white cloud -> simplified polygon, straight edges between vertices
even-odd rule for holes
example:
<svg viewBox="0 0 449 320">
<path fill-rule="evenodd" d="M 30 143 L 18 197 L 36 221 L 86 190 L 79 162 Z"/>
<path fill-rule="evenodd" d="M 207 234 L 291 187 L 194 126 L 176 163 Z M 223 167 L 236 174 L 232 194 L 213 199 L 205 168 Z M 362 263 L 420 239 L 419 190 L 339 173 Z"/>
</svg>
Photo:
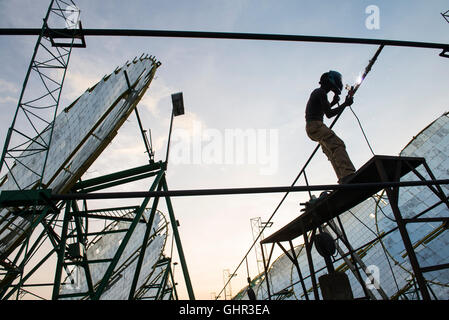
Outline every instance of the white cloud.
<svg viewBox="0 0 449 320">
<path fill-rule="evenodd" d="M 70 89 L 66 91 L 65 96 L 68 100 L 73 100 L 77 98 L 81 95 L 89 88 L 96 84 L 100 80 L 98 76 L 95 74 L 84 73 L 78 72 L 71 72 L 66 75 L 65 82 L 65 88 Z"/>
<path fill-rule="evenodd" d="M 206 129 L 206 125 L 204 121 L 195 113 L 190 111 L 188 111 L 183 115 L 175 118 L 174 121 L 174 129 L 181 129 L 185 130 L 191 135 L 198 134 L 198 130 L 194 130 L 200 125 L 203 130 Z"/>
<path fill-rule="evenodd" d="M 0 97 L 0 103 L 17 103 L 17 99 L 10 96 L 5 96 L 7 97 L 2 98 L 4 97 Z"/>
<path fill-rule="evenodd" d="M 171 98 L 171 94 L 175 93 L 175 89 L 165 84 L 164 80 L 158 79 L 154 79 L 151 84 L 148 93 L 141 99 L 140 105 L 150 112 L 154 117 L 159 118 L 160 116 L 160 109 L 165 107 L 167 108 L 171 108 L 171 100 L 169 102 L 169 105 L 165 106 L 166 105 L 162 106 L 161 103 L 162 99 Z"/>
<path fill-rule="evenodd" d="M 13 83 L 3 79 L 0 79 L 0 92 L 7 92 L 14 93 L 18 92 L 18 90 L 17 86 Z"/>
</svg>

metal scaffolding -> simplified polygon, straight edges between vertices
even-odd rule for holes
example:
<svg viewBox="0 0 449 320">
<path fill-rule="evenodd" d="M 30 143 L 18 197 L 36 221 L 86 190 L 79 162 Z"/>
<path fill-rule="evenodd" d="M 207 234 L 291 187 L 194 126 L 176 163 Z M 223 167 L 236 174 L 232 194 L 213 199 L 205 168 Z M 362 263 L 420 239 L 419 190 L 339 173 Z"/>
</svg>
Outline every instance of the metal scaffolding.
<svg viewBox="0 0 449 320">
<path fill-rule="evenodd" d="M 87 201 L 65 200 L 52 199 L 52 190 L 45 174 L 62 89 L 72 48 L 86 46 L 79 18 L 79 10 L 72 1 L 52 0 L 45 17 L 25 79 L 16 112 L 5 142 L 1 163 L 7 170 L 5 177 L 16 183 L 13 188 L 9 187 L 1 192 L 1 233 L 12 239 L 0 257 L 0 299 L 20 299 L 26 295 L 38 298 L 45 298 L 33 292 L 32 288 L 51 288 L 51 299 L 102 299 L 104 295 L 131 267 L 135 267 L 129 285 L 126 299 L 177 299 L 176 283 L 173 278 L 171 258 L 161 254 L 155 264 L 143 270 L 147 249 L 157 237 L 165 238 L 170 228 L 180 261 L 189 299 L 195 299 L 171 199 L 167 196 L 143 196 L 140 204 L 129 207 L 117 207 L 88 210 Z M 59 184 L 57 194 L 82 192 L 84 194 L 149 178 L 154 179 L 148 191 L 168 191 L 166 176 L 168 154 L 166 161 L 155 162 L 151 144 L 142 125 L 136 105 L 144 93 L 160 64 L 154 57 L 142 57 L 125 66 L 123 73 L 128 88 L 118 99 L 125 99 L 126 106 L 135 111 L 145 147 L 149 158 L 149 164 L 82 181 L 76 181 L 110 141 L 108 136 L 87 162 L 62 188 Z M 112 235 L 118 235 L 120 239 L 111 244 L 113 253 L 111 257 L 96 259 L 88 254 L 88 249 L 99 239 L 106 238 Z M 135 82 L 130 81 L 125 68 L 139 61 L 149 61 L 150 66 L 141 89 L 135 88 L 143 72 Z M 81 272 L 86 285 L 86 291 L 67 292 L 64 288 L 74 282 L 74 273 Z M 160 228 L 154 225 L 156 215 L 164 217 L 157 207 L 161 198 L 165 199 L 169 219 Z M 140 245 L 128 256 L 130 240 L 138 228 L 145 230 Z M 92 226 L 100 221 L 105 226 L 107 222 L 122 223 L 120 230 L 105 228 L 100 231 L 92 231 Z M 54 270 L 53 279 L 42 282 L 37 275 L 42 270 Z M 114 120 L 116 124 L 112 126 L 112 138 L 129 113 Z M 27 157 L 37 157 L 41 160 L 34 169 L 23 160 Z M 22 185 L 17 174 L 33 177 L 33 182 Z M 97 122 L 77 148 L 87 141 L 97 126 Z M 98 275 L 99 265 L 106 270 L 98 281 Z M 178 102 L 176 106 L 176 115 L 184 113 Z M 55 23 L 66 24 L 66 29 L 56 29 Z M 77 100 L 64 111 L 68 113 Z M 117 102 L 108 109 L 107 116 Z M 119 67 L 113 74 L 120 73 Z M 23 170 L 16 170 L 20 164 Z M 74 157 L 75 150 L 69 156 Z M 5 179 L 1 183 L 5 188 Z"/>
<path fill-rule="evenodd" d="M 291 254 L 294 253 L 292 240 L 300 236 L 303 237 L 313 288 L 314 298 L 320 300 L 319 287 L 315 274 L 316 273 L 311 252 L 312 246 L 316 241 L 317 235 L 322 233 L 328 227 L 346 247 L 347 253 L 340 252 L 343 259 L 350 257 L 346 262 L 365 292 L 365 299 L 374 299 L 361 275 L 360 270 L 366 271 L 362 261 L 348 240 L 343 225 L 339 219 L 339 215 L 355 206 L 382 189 L 374 187 L 355 190 L 335 190 L 326 197 L 309 206 L 303 214 L 276 232 L 260 242 L 260 244 L 272 244 L 270 253 L 266 260 L 264 259 L 266 282 L 269 300 L 271 299 L 270 286 L 267 271 L 275 243 L 279 246 L 295 266 L 302 286 L 304 295 L 308 300 L 308 295 L 296 256 L 292 258 Z M 347 183 L 351 184 L 365 180 L 370 181 L 397 181 L 407 173 L 412 172 L 422 181 L 426 181 L 425 177 L 415 169 L 420 166 L 424 167 L 431 180 L 437 180 L 423 158 L 375 156 L 358 170 L 353 178 Z M 421 216 L 428 212 L 427 208 L 412 218 L 406 219 L 402 217 L 398 204 L 400 186 L 385 188 L 391 206 L 393 211 L 395 220 L 407 253 L 422 299 L 427 300 L 432 299 L 422 273 L 449 268 L 449 263 L 433 266 L 420 266 L 416 257 L 415 251 L 406 228 L 407 223 L 419 223 L 433 221 L 449 222 L 449 217 L 437 217 L 427 218 Z M 440 204 L 445 204 L 449 210 L 449 201 L 440 186 L 440 183 L 433 186 L 428 186 L 433 193 L 440 199 Z M 291 249 L 290 253 L 282 246 L 281 242 L 289 242 Z M 388 298 L 379 288 L 378 290 L 384 299 Z M 334 274 L 335 270 L 329 270 L 330 274 Z"/>
<path fill-rule="evenodd" d="M 71 53 L 74 47 L 85 47 L 84 37 L 76 35 L 82 29 L 79 21 L 71 21 L 72 10 L 76 7 L 73 1 L 52 0 L 45 16 L 42 28 L 37 32 L 38 37 L 22 88 L 12 123 L 7 133 L 0 163 L 0 170 L 5 168 L 20 190 L 44 188 L 43 181 L 54 125 L 54 120 L 57 113 L 63 85 Z M 23 174 L 31 174 L 34 179 L 30 185 L 20 185 L 11 170 L 13 166 L 19 164 L 23 165 L 24 170 Z M 43 162 L 40 170 L 35 171 L 24 162 L 25 158 L 38 153 L 43 153 Z M 49 32 L 69 22 L 71 23 L 70 28 L 63 29 L 65 42 L 58 42 L 62 33 L 57 31 Z"/>
<path fill-rule="evenodd" d="M 430 221 L 449 221 L 449 218 L 422 218 L 425 210 L 412 219 L 404 219 L 398 207 L 399 188 L 405 186 L 428 186 L 449 209 L 449 203 L 440 185 L 449 183 L 449 179 L 436 179 L 423 159 L 410 159 L 375 156 L 359 173 L 375 172 L 375 177 L 355 177 L 349 184 L 310 186 L 305 171 L 320 146 L 316 147 L 290 186 L 250 188 L 183 190 L 169 190 L 166 179 L 169 149 L 165 161 L 154 162 L 154 155 L 136 108 L 136 114 L 150 164 L 75 183 L 67 193 L 55 192 L 44 183 L 44 178 L 55 120 L 70 56 L 73 48 L 86 46 L 85 37 L 104 36 L 171 37 L 214 39 L 228 39 L 278 41 L 292 41 L 376 45 L 380 47 L 365 71 L 364 78 L 384 46 L 395 46 L 434 49 L 442 50 L 439 56 L 448 57 L 449 44 L 379 39 L 271 34 L 154 30 L 132 30 L 82 29 L 81 22 L 69 20 L 76 5 L 72 1 L 52 0 L 41 29 L 0 29 L 0 35 L 37 35 L 38 39 L 28 69 L 12 124 L 8 131 L 2 155 L 0 169 L 5 168 L 11 173 L 11 179 L 16 180 L 11 170 L 15 164 L 21 164 L 35 179 L 28 185 L 17 184 L 17 190 L 2 191 L 0 195 L 0 208 L 14 208 L 8 214 L 26 217 L 32 224 L 15 250 L 0 258 L 1 271 L 0 294 L 1 299 L 19 298 L 33 286 L 52 287 L 52 299 L 73 298 L 101 299 L 103 294 L 114 283 L 117 268 L 125 250 L 137 226 L 144 225 L 145 231 L 140 248 L 134 255 L 136 266 L 127 299 L 161 299 L 178 297 L 171 267 L 172 257 L 161 256 L 154 268 L 154 276 L 139 288 L 138 282 L 145 257 L 145 249 L 155 234 L 152 228 L 160 199 L 165 198 L 171 228 L 178 253 L 189 299 L 195 298 L 180 237 L 171 199 L 178 196 L 201 196 L 285 192 L 284 196 L 264 226 L 259 226 L 251 247 L 235 270 L 240 267 L 255 244 L 261 240 L 261 252 L 269 299 L 276 293 L 270 292 L 267 270 L 276 243 L 295 265 L 307 300 L 308 296 L 292 242 L 297 236 L 303 236 L 315 300 L 320 298 L 311 255 L 311 247 L 315 243 L 317 230 L 331 229 L 343 243 L 347 251 L 342 257 L 354 273 L 368 298 L 372 298 L 360 274 L 363 264 L 347 239 L 339 214 L 382 189 L 386 191 L 412 267 L 421 298 L 431 299 L 422 273 L 449 267 L 449 264 L 423 267 L 419 265 L 406 228 L 406 224 Z M 263 239 L 263 232 L 290 192 L 307 192 L 333 190 L 329 197 L 318 202 L 301 216 L 270 237 Z M 121 232 L 123 237 L 112 258 L 97 260 L 88 258 L 84 250 L 92 236 Z M 86 204 L 79 208 L 78 200 L 101 199 L 122 199 L 139 198 L 143 202 L 133 207 L 107 208 L 89 211 Z M 61 288 L 71 277 L 70 265 L 83 269 L 88 291 L 68 294 L 61 293 Z M 96 192 L 105 189 L 148 178 L 154 179 L 149 190 L 126 192 Z M 87 228 L 93 219 L 105 221 L 125 221 L 129 223 L 128 228 L 94 233 Z M 33 275 L 55 257 L 56 265 L 53 280 L 47 283 L 32 283 Z M 42 166 L 37 172 L 24 164 L 23 157 L 37 153 L 44 153 Z M 100 263 L 108 266 L 106 272 L 97 284 L 92 280 L 91 265 Z M 169 145 L 173 117 L 184 112 L 178 94 L 173 97 L 174 107 L 170 124 Z M 227 270 L 224 286 L 225 298 L 230 296 L 230 282 L 235 274 Z M 38 260 L 30 264 L 46 240 L 52 245 Z M 398 181 L 401 176 L 412 171 L 420 181 Z M 422 164 L 432 179 L 427 180 L 414 169 Z M 53 18 L 66 24 L 66 29 L 52 25 Z M 267 258 L 262 245 L 271 243 L 272 247 Z M 282 241 L 289 241 L 290 253 L 281 245 Z M 300 177 L 304 177 L 305 185 L 295 186 Z M 156 293 L 149 296 L 144 293 L 156 288 Z M 125 73 L 130 93 L 133 86 Z M 41 90 L 37 96 L 29 95 L 37 89 Z M 341 112 L 330 125 L 331 129 L 340 116 Z M 448 23 L 448 12 L 441 13 Z M 144 214 L 147 208 L 151 212 L 147 219 Z M 111 214 L 118 211 L 123 214 Z"/>
</svg>

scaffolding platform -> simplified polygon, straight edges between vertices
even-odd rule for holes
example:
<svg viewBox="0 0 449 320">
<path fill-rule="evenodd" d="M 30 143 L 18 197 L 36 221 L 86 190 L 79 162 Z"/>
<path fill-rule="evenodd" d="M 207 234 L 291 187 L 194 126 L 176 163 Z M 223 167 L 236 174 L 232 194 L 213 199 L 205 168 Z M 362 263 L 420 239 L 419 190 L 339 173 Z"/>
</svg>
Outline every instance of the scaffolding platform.
<svg viewBox="0 0 449 320">
<path fill-rule="evenodd" d="M 374 194 L 382 190 L 382 187 L 376 186 L 357 189 L 341 189 L 335 190 L 322 199 L 318 199 L 315 203 L 309 205 L 304 213 L 273 234 L 261 241 L 261 244 L 281 242 L 292 240 L 318 227 L 357 205 Z M 419 166 L 425 163 L 425 159 L 421 157 L 404 157 L 376 155 L 355 172 L 354 176 L 345 183 L 364 183 L 395 182 L 405 175 L 414 170 Z"/>
</svg>

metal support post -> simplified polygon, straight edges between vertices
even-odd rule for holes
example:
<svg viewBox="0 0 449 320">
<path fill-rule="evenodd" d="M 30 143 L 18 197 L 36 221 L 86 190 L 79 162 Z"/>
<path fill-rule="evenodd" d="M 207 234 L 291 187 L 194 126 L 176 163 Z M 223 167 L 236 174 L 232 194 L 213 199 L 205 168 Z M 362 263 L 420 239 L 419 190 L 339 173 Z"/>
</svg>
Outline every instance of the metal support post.
<svg viewBox="0 0 449 320">
<path fill-rule="evenodd" d="M 165 163 L 167 167 L 168 165 L 169 154 L 170 148 L 171 138 L 172 132 L 172 128 L 173 124 L 174 114 L 173 110 L 172 110 L 170 123 L 168 139 L 167 145 L 166 156 Z"/>
<path fill-rule="evenodd" d="M 141 205 L 137 211 L 133 220 L 130 226 L 114 256 L 94 295 L 94 299 L 97 300 L 100 298 L 108 283 L 111 276 L 112 276 L 114 269 L 118 263 L 121 256 L 126 246 L 142 216 L 151 198 L 145 198 Z M 164 173 L 165 172 L 161 170 L 158 174 L 149 190 L 153 191 L 157 188 L 156 187 L 160 182 Z"/>
<path fill-rule="evenodd" d="M 437 190 L 437 191 L 434 190 L 431 185 L 428 186 L 435 194 L 438 197 L 445 203 L 448 209 L 449 209 L 449 202 L 447 197 L 443 190 L 439 184 L 436 184 L 435 186 Z M 426 162 L 424 162 L 423 165 L 426 171 L 429 175 L 433 182 L 437 180 L 430 168 Z M 413 172 L 424 181 L 426 180 L 424 177 L 420 176 L 418 172 L 414 168 Z"/>
<path fill-rule="evenodd" d="M 299 264 L 297 260 L 297 257 L 295 253 L 293 245 L 291 240 L 289 240 L 290 247 L 292 254 L 292 256 L 290 256 L 290 255 L 286 249 L 282 246 L 280 242 L 277 242 L 277 243 L 284 253 L 291 261 L 295 266 L 298 274 L 303 291 L 305 295 L 306 300 L 310 300 L 309 299 L 307 291 L 302 274 L 300 270 Z"/>
<path fill-rule="evenodd" d="M 144 258 L 148 241 L 152 231 L 152 226 L 159 201 L 159 197 L 155 197 L 152 208 L 150 214 L 149 218 L 146 224 L 146 229 L 140 250 L 139 256 L 136 267 L 132 283 L 130 290 L 128 299 L 133 300 L 139 277 Z M 162 187 L 160 183 L 157 190 L 160 191 Z"/>
<path fill-rule="evenodd" d="M 351 260 L 354 262 L 354 266 L 356 277 L 359 280 L 366 297 L 370 297 L 375 300 L 375 297 L 370 290 L 367 289 L 365 281 L 364 283 L 357 263 L 361 261 L 361 259 L 358 259 L 358 255 L 355 253 L 350 244 L 345 231 L 342 223 L 339 217 L 337 216 L 337 220 L 339 224 L 340 228 L 335 230 L 341 234 L 341 239 L 342 241 L 348 249 L 351 257 Z"/>
<path fill-rule="evenodd" d="M 426 281 L 420 269 L 419 265 L 414 249 L 407 231 L 406 226 L 398 206 L 398 197 L 399 187 L 390 188 L 388 187 L 384 190 L 386 190 L 389 201 L 397 224 L 411 265 L 421 293 L 424 300 L 430 300 L 430 295 L 427 288 Z M 383 182 L 389 181 L 389 178 L 381 161 L 376 161 L 377 169 L 381 178 Z M 400 172 L 400 166 L 396 169 Z M 396 175 L 395 181 L 399 180 Z"/>
<path fill-rule="evenodd" d="M 366 288 L 366 284 L 362 278 L 360 273 L 357 267 L 357 262 L 361 266 L 363 270 L 366 270 L 366 266 L 350 244 L 343 239 L 343 235 L 334 222 L 331 219 L 328 223 L 329 226 L 336 235 L 341 238 L 343 243 L 346 247 L 350 253 L 351 259 L 348 258 L 340 247 L 341 246 L 335 245 L 338 252 L 342 257 L 344 261 L 360 284 L 366 295 L 370 297 L 371 299 L 376 300 L 376 298 L 372 292 Z M 388 300 L 388 297 L 383 290 L 379 286 L 378 290 L 383 299 Z M 327 227 L 324 227 L 324 230 L 327 230 Z"/>
<path fill-rule="evenodd" d="M 168 211 L 169 212 L 170 222 L 172 226 L 173 231 L 173 235 L 176 244 L 185 281 L 188 293 L 189 299 L 191 300 L 195 300 L 195 298 L 190 278 L 182 246 L 177 226 L 177 222 L 174 213 L 170 197 L 167 196 L 165 197 Z M 168 186 L 164 175 L 161 180 L 163 191 L 168 191 Z"/>
<path fill-rule="evenodd" d="M 87 257 L 85 253 L 83 253 L 81 264 L 84 270 L 89 294 L 91 299 L 93 298 L 94 288 L 94 286 L 91 274 Z M 81 218 L 77 215 L 73 215 L 74 219 L 76 228 L 76 235 L 78 242 L 84 246 L 86 245 L 87 241 L 87 235 L 85 238 L 83 235 L 84 231 L 83 233 L 81 222 Z M 79 209 L 77 204 L 76 201 L 73 201 L 72 205 L 74 212 L 79 212 Z"/>
<path fill-rule="evenodd" d="M 311 252 L 313 241 L 309 243 L 308 235 L 305 231 L 303 224 L 302 226 L 303 231 L 304 245 L 306 250 L 306 254 L 308 262 L 311 280 L 312 282 L 313 289 L 315 300 L 320 300 L 319 295 L 315 272 L 313 264 L 313 260 L 311 254 Z M 311 235 L 311 239 L 312 239 L 315 233 L 315 229 L 314 228 Z"/>
<path fill-rule="evenodd" d="M 298 257 L 300 252 L 298 252 L 298 256 L 296 256 L 296 254 L 294 250 L 293 244 L 291 240 L 289 240 L 290 247 L 293 255 L 295 267 L 297 268 L 298 275 L 300 279 L 301 283 L 305 296 L 306 300 L 309 300 L 309 298 L 307 290 L 305 286 L 304 279 L 300 270 L 300 269 L 298 261 Z"/>
<path fill-rule="evenodd" d="M 63 224 L 59 243 L 57 251 L 57 255 L 58 255 L 56 268 L 54 282 L 52 297 L 52 300 L 56 300 L 59 295 L 60 286 L 61 282 L 62 272 L 64 262 L 66 245 L 68 226 L 70 219 L 71 221 L 71 216 L 70 212 L 71 208 L 71 202 L 70 200 L 66 202 L 65 212 L 63 220 Z"/>
<path fill-rule="evenodd" d="M 44 229 L 40 234 L 34 241 L 33 245 L 29 248 L 28 252 L 24 253 L 20 265 L 14 268 L 14 270 L 8 271 L 8 273 L 5 277 L 0 283 L 0 299 L 7 300 L 15 291 L 20 289 L 22 285 L 34 272 L 38 268 L 34 268 L 30 271 L 26 275 L 22 277 L 18 284 L 11 286 L 11 284 L 20 272 L 19 270 L 24 270 L 26 264 L 29 260 L 34 255 L 36 250 L 40 247 L 40 242 L 43 238 L 48 232 L 48 230 L 44 224 Z M 16 266 L 26 246 L 25 241 L 18 251 L 15 258 L 13 260 L 11 265 Z M 45 257 L 38 265 L 40 265 L 45 262 L 47 258 L 55 252 L 57 248 L 54 247 L 50 254 Z M 41 221 L 46 214 L 49 209 L 46 208 L 37 220 Z M 49 223 L 56 219 L 57 215 L 55 214 L 51 219 Z M 13 287 L 8 294 L 7 291 L 9 287 Z M 28 240 L 31 235 L 32 234 L 28 234 Z"/>
<path fill-rule="evenodd" d="M 267 287 L 268 299 L 271 300 L 271 296 L 270 289 L 268 273 L 268 269 L 267 265 L 269 264 L 269 260 L 266 264 L 265 261 L 265 256 L 263 248 L 263 244 L 259 244 L 262 246 L 261 250 L 262 254 L 262 258 L 264 267 L 264 271 L 266 284 Z M 274 247 L 274 244 L 273 245 Z"/>
<path fill-rule="evenodd" d="M 175 300 L 178 300 L 178 296 L 176 288 L 177 283 L 175 282 L 173 272 L 171 268 L 171 260 L 167 267 L 169 269 L 169 273 L 170 279 L 172 283 L 173 289 L 174 296 Z"/>
</svg>

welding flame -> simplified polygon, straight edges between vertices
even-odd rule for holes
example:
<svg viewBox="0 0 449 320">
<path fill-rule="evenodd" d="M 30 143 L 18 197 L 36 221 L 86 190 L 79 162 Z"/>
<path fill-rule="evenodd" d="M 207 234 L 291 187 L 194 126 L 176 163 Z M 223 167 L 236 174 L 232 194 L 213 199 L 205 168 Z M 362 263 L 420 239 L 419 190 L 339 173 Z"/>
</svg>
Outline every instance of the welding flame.
<svg viewBox="0 0 449 320">
<path fill-rule="evenodd" d="M 356 80 L 356 85 L 359 85 L 362 81 L 363 79 L 361 74 L 360 73 Z"/>
</svg>

